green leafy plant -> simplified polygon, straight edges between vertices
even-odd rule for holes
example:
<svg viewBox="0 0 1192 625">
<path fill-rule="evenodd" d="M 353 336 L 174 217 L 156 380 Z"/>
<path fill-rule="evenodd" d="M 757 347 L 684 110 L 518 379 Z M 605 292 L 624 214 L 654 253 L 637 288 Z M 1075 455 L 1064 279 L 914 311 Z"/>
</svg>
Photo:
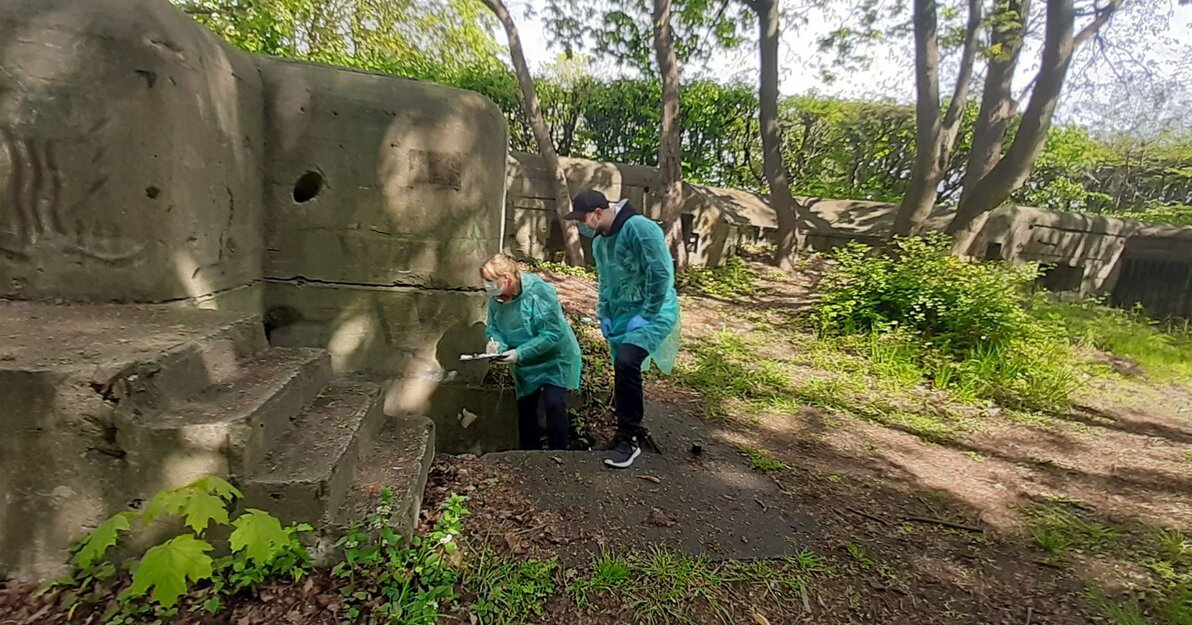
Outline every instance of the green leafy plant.
<svg viewBox="0 0 1192 625">
<path fill-rule="evenodd" d="M 146 529 L 163 519 L 175 519 L 182 523 L 182 532 L 150 548 L 127 567 L 130 576 L 114 607 L 104 615 L 105 622 L 117 625 L 150 616 L 163 618 L 176 614 L 182 597 L 203 585 L 211 590 L 200 607 L 215 613 L 229 593 L 276 578 L 300 579 L 310 568 L 310 558 L 300 541 L 300 533 L 312 530 L 308 525 L 283 526 L 276 518 L 260 510 L 251 509 L 233 520 L 229 520 L 229 508 L 242 494 L 229 483 L 215 476 L 207 476 L 180 488 L 164 490 L 155 495 L 140 513 L 128 511 L 115 515 L 78 540 L 72 548 L 74 572 L 70 577 L 53 583 L 47 590 L 72 588 L 69 610 L 77 609 L 79 596 L 94 602 L 104 598 L 100 583 L 116 580 L 121 568 L 107 559 L 109 552 L 119 544 L 121 536 Z M 229 555 L 216 559 L 209 554 L 217 549 L 207 535 L 216 527 L 233 527 L 228 544 Z"/>
<path fill-rule="evenodd" d="M 820 299 L 811 316 L 823 336 L 871 335 L 897 335 L 900 339 L 879 344 L 885 371 L 897 371 L 902 377 L 917 370 L 938 387 L 952 388 L 963 396 L 992 399 L 1008 407 L 1056 410 L 1065 408 L 1078 383 L 1074 356 L 1061 327 L 1027 312 L 1028 293 L 1037 276 L 1037 267 L 972 262 L 951 256 L 949 241 L 940 234 L 925 237 L 896 239 L 889 250 L 878 251 L 853 242 L 832 254 L 838 268 L 820 283 Z"/>
<path fill-rule="evenodd" d="M 465 497 L 453 495 L 441 504 L 441 516 L 429 533 L 415 536 L 408 542 L 390 526 L 394 506 L 392 489 L 384 488 L 380 501 L 363 526 L 355 526 L 336 545 L 344 551 L 345 560 L 333 568 L 332 575 L 347 582 L 343 589 L 345 623 L 355 623 L 367 619 L 371 622 L 419 625 L 432 625 L 438 622 L 442 607 L 455 599 L 456 569 L 460 563 L 458 538 L 462 531 L 462 519 L 468 512 L 464 505 Z"/>
</svg>

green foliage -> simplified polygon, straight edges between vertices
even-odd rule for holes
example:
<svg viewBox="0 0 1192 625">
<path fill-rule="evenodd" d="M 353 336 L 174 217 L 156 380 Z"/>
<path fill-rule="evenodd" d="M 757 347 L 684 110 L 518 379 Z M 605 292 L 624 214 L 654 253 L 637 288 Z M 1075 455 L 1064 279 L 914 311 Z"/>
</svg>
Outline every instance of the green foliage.
<svg viewBox="0 0 1192 625">
<path fill-rule="evenodd" d="M 106 552 L 118 542 L 118 535 L 123 532 L 128 532 L 132 529 L 130 521 L 136 517 L 134 512 L 124 512 L 115 515 L 103 523 L 95 530 L 85 535 L 75 547 L 76 552 L 72 561 L 75 566 L 84 570 L 92 568 L 95 564 L 101 561 Z"/>
<path fill-rule="evenodd" d="M 1106 551 L 1122 535 L 1121 531 L 1084 518 L 1076 512 L 1062 505 L 1051 504 L 1032 507 L 1028 512 L 1027 530 L 1033 536 L 1040 547 L 1053 552 L 1062 551 L 1070 548 L 1093 551 Z"/>
<path fill-rule="evenodd" d="M 599 556 L 590 570 L 570 580 L 566 588 L 581 609 L 594 609 L 605 599 L 614 599 L 634 614 L 636 623 L 690 623 L 700 614 L 719 613 L 725 622 L 732 622 L 723 611 L 724 605 L 735 597 L 772 593 L 782 588 L 797 596 L 817 577 L 831 574 L 831 570 L 820 556 L 804 550 L 795 557 L 775 560 L 711 562 L 701 557 L 695 557 L 661 548 L 623 557 Z"/>
<path fill-rule="evenodd" d="M 258 509 L 249 509 L 246 513 L 237 518 L 233 524 L 235 528 L 230 537 L 230 545 L 234 552 L 242 551 L 249 560 L 259 564 L 268 562 L 290 542 L 290 538 L 276 517 Z"/>
<path fill-rule="evenodd" d="M 1125 310 L 1106 306 L 1101 300 L 1093 299 L 1075 303 L 1040 298 L 1031 305 L 1031 313 L 1038 318 L 1062 328 L 1070 340 L 1077 345 L 1104 351 L 1136 362 L 1149 377 L 1165 381 L 1192 381 L 1192 335 L 1184 328 L 1171 327 L 1165 328 L 1147 317 L 1141 309 Z"/>
<path fill-rule="evenodd" d="M 533 616 L 542 617 L 545 601 L 557 591 L 553 576 L 558 566 L 557 559 L 518 561 L 508 557 L 499 556 L 491 547 L 485 545 L 473 553 L 475 560 L 469 563 L 462 577 L 462 585 L 472 598 L 470 609 L 481 625 L 511 625 L 523 623 Z"/>
<path fill-rule="evenodd" d="M 180 488 L 164 490 L 155 495 L 140 514 L 129 511 L 117 514 L 77 541 L 73 547 L 75 571 L 69 578 L 53 583 L 52 588 L 74 588 L 74 594 L 95 602 L 102 598 L 98 585 L 119 575 L 120 567 L 106 560 L 107 553 L 118 544 L 120 535 L 146 529 L 165 516 L 178 520 L 187 531 L 149 548 L 142 557 L 131 562 L 128 568 L 131 578 L 115 605 L 104 617 L 106 623 L 117 625 L 151 617 L 164 618 L 176 613 L 180 598 L 204 583 L 211 589 L 203 606 L 213 613 L 218 610 L 226 593 L 283 577 L 299 579 L 310 569 L 310 558 L 299 540 L 299 533 L 312 530 L 304 525 L 283 528 L 277 519 L 260 511 L 253 510 L 229 523 L 229 508 L 242 494 L 226 480 L 213 476 L 207 476 Z M 208 554 L 216 548 L 205 536 L 212 527 L 235 527 L 229 547 L 230 555 L 215 560 Z"/>
<path fill-rule="evenodd" d="M 872 557 L 868 555 L 862 547 L 850 542 L 845 545 L 847 553 L 859 564 L 865 568 L 873 568 L 876 564 Z"/>
<path fill-rule="evenodd" d="M 535 271 L 539 271 L 593 280 L 597 280 L 597 275 L 592 268 L 580 266 L 574 266 L 563 263 L 548 261 L 535 261 L 530 264 L 530 268 Z"/>
<path fill-rule="evenodd" d="M 771 457 L 768 451 L 745 447 L 740 450 L 750 461 L 752 468 L 755 470 L 766 472 L 780 471 L 789 468 L 785 464 L 778 460 Z"/>
<path fill-rule="evenodd" d="M 733 256 L 719 267 L 711 268 L 699 266 L 691 266 L 678 280 L 677 287 L 683 291 L 700 293 L 725 299 L 736 299 L 757 294 L 759 274 L 739 257 Z"/>
<path fill-rule="evenodd" d="M 1027 293 L 1037 274 L 1035 268 L 971 262 L 950 256 L 948 240 L 938 235 L 925 238 L 896 239 L 889 250 L 878 251 L 854 242 L 832 254 L 839 267 L 820 284 L 821 298 L 812 316 L 823 335 L 907 333 L 895 344 L 901 350 L 897 360 L 912 360 L 936 386 L 955 388 L 964 395 L 994 399 L 1004 405 L 1040 409 L 1064 408 L 1077 383 L 1071 351 L 1057 328 L 1026 311 Z"/>
<path fill-rule="evenodd" d="M 183 10 L 237 47 L 248 51 L 301 60 L 332 64 L 420 79 L 444 80 L 472 67 L 500 68 L 499 47 L 491 33 L 495 20 L 479 0 L 441 0 L 430 2 L 410 0 L 260 0 L 253 2 L 238 0 L 174 0 Z"/>
<path fill-rule="evenodd" d="M 143 597 L 152 589 L 152 599 L 165 608 L 172 608 L 181 596 L 189 590 L 188 580 L 193 583 L 211 579 L 213 575 L 213 560 L 207 553 L 213 549 L 212 545 L 189 534 L 183 534 L 154 547 L 148 550 L 140 561 L 132 570 L 133 583 L 128 592 L 130 597 Z"/>
<path fill-rule="evenodd" d="M 390 526 L 394 506 L 392 489 L 387 488 L 382 491 L 380 502 L 363 527 L 356 526 L 336 545 L 344 550 L 345 561 L 333 568 L 332 575 L 347 582 L 343 590 L 345 623 L 377 622 L 430 625 L 437 624 L 443 605 L 455 599 L 456 568 L 460 562 L 458 538 L 462 530 L 462 519 L 468 512 L 464 505 L 465 497 L 452 495 L 441 506 L 442 514 L 432 530 L 424 535 L 415 535 L 409 543 Z"/>
</svg>

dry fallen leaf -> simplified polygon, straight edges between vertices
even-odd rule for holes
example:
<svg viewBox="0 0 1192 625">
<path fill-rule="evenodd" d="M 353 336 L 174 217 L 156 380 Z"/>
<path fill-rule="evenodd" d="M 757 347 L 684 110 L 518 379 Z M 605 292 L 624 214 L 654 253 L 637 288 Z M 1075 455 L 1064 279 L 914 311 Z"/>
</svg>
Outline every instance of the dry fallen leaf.
<svg viewBox="0 0 1192 625">
<path fill-rule="evenodd" d="M 770 625 L 770 623 L 766 617 L 756 610 L 752 612 L 753 621 L 758 625 Z"/>
<path fill-rule="evenodd" d="M 650 475 L 643 475 L 638 477 L 643 480 L 649 481 L 656 484 L 660 484 L 662 480 L 656 476 Z"/>
</svg>

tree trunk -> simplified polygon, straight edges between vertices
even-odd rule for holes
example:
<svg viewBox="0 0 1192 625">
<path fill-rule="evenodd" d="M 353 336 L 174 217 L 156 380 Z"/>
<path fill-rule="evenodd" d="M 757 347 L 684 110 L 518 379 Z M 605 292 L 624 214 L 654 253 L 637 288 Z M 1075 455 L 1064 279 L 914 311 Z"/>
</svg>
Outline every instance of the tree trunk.
<svg viewBox="0 0 1192 625">
<path fill-rule="evenodd" d="M 548 171 L 552 173 L 552 184 L 555 194 L 555 211 L 564 239 L 567 263 L 578 266 L 584 264 L 583 251 L 576 226 L 563 218 L 571 211 L 571 197 L 565 173 L 553 145 L 549 130 L 544 120 L 516 25 L 502 0 L 483 0 L 484 4 L 493 12 L 504 28 L 509 42 L 511 58 L 523 97 L 523 105 L 541 156 Z"/>
<path fill-rule="evenodd" d="M 999 0 L 993 12 L 999 23 L 990 29 L 990 47 L 999 51 L 989 62 L 979 114 L 974 126 L 974 133 L 963 179 L 960 204 L 964 205 L 981 181 L 994 167 L 1001 156 L 1006 135 L 1017 108 L 1012 95 L 1012 81 L 1017 69 L 1026 33 L 1026 25 L 1030 19 L 1031 0 Z"/>
<path fill-rule="evenodd" d="M 1012 143 L 1003 156 L 975 186 L 964 191 L 956 216 L 947 231 L 953 236 L 953 252 L 960 254 L 967 253 L 987 213 L 1000 205 L 1027 180 L 1044 144 L 1074 54 L 1079 45 L 1086 41 L 1108 22 L 1123 0 L 1113 0 L 1096 14 L 1095 19 L 1079 33 L 1075 34 L 1076 11 L 1072 0 L 1048 0 L 1045 37 L 1040 67 L 1030 99 Z"/>
<path fill-rule="evenodd" d="M 659 164 L 662 188 L 661 207 L 661 218 L 665 226 L 667 243 L 673 254 L 677 272 L 685 272 L 688 262 L 686 244 L 683 234 L 681 217 L 682 201 L 681 139 L 679 122 L 680 78 L 671 25 L 672 0 L 654 0 L 654 47 L 662 81 L 662 114 L 661 118 Z"/>
<path fill-rule="evenodd" d="M 946 116 L 941 120 L 940 99 L 938 21 L 935 0 L 915 0 L 913 9 L 916 62 L 916 152 L 908 187 L 897 212 L 893 230 L 894 235 L 906 236 L 917 232 L 930 214 L 935 204 L 940 183 L 945 175 L 966 103 L 976 54 L 977 38 L 982 18 L 981 0 L 970 0 L 966 36 L 956 83 Z"/>
<path fill-rule="evenodd" d="M 778 99 L 779 95 L 779 46 L 780 14 L 777 0 L 754 0 L 749 4 L 758 17 L 760 60 L 759 85 L 759 118 L 763 151 L 764 172 L 771 192 L 770 202 L 776 214 L 778 239 L 773 264 L 787 270 L 792 269 L 794 255 L 803 242 L 798 222 L 797 206 L 791 192 L 782 152 L 783 141 L 779 121 Z"/>
</svg>

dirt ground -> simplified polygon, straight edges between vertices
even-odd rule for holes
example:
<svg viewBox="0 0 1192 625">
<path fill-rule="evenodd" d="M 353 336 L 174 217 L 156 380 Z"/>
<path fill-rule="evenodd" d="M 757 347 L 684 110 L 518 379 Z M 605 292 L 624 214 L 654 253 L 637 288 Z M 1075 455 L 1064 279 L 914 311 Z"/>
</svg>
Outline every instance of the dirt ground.
<svg viewBox="0 0 1192 625">
<path fill-rule="evenodd" d="M 741 420 L 707 419 L 695 395 L 665 380 L 654 380 L 648 389 L 655 428 L 661 419 L 666 459 L 647 458 L 631 472 L 619 473 L 597 468 L 598 454 L 569 454 L 564 458 L 441 458 L 428 493 L 430 502 L 448 492 L 472 489 L 470 527 L 486 531 L 515 553 L 542 556 L 581 553 L 594 547 L 628 552 L 650 543 L 717 557 L 768 557 L 781 554 L 783 541 L 834 557 L 842 574 L 817 582 L 809 610 L 767 612 L 769 622 L 848 623 L 1104 623 L 1088 590 L 1116 599 L 1140 592 L 1134 563 L 1072 551 L 1056 556 L 1038 548 L 1024 529 L 1024 511 L 1033 505 L 1062 502 L 1082 516 L 1141 537 L 1158 528 L 1192 530 L 1192 396 L 1186 388 L 1127 379 L 1094 378 L 1080 391 L 1076 409 L 1038 424 L 1015 422 L 992 409 L 980 430 L 957 440 L 933 444 L 909 433 L 814 408 Z M 741 310 L 806 304 L 814 279 L 770 279 L 752 302 L 685 297 L 683 325 L 686 342 L 728 327 L 746 329 Z M 756 477 L 738 448 L 762 449 L 788 469 L 763 475 L 771 483 L 764 489 L 736 480 L 741 470 Z M 570 313 L 593 311 L 595 292 L 585 280 L 555 276 L 554 281 Z M 750 508 L 751 525 L 712 510 L 718 495 L 725 506 Z M 565 603 L 555 607 L 552 622 L 570 622 L 583 616 Z M 646 480 L 647 475 L 688 482 L 672 491 Z M 691 455 L 687 439 L 699 439 L 708 461 Z M 783 539 L 758 540 L 760 524 Z M 847 555 L 851 547 L 870 556 L 867 564 Z M 479 488 L 478 483 L 497 476 L 498 486 Z M 625 485 L 608 497 L 607 486 L 617 481 Z M 718 463 L 737 463 L 736 471 L 724 471 Z M 691 492 L 706 493 L 692 508 Z"/>
</svg>

